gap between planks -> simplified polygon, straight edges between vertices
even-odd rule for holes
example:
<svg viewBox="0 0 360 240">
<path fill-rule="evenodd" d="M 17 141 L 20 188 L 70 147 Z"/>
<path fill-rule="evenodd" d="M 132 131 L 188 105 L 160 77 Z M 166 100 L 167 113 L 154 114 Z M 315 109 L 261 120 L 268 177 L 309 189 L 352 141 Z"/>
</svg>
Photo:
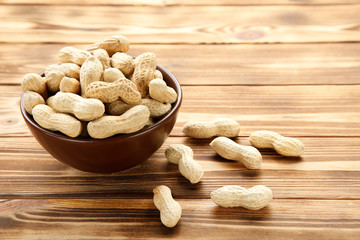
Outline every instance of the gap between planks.
<svg viewBox="0 0 360 240">
<path fill-rule="evenodd" d="M 29 195 L 10 195 L 2 194 L 0 198 L 11 201 L 12 200 L 37 200 L 41 199 L 62 200 L 72 200 L 76 199 L 83 200 L 89 199 L 90 200 L 104 199 L 105 198 L 111 200 L 128 200 L 136 198 L 134 196 L 124 197 L 123 198 L 110 196 L 106 194 L 100 194 L 96 195 L 94 194 L 87 196 L 83 196 L 77 195 L 71 196 L 71 194 L 67 194 L 65 196 L 59 193 L 57 197 L 56 194 L 52 195 L 42 195 L 40 194 L 35 196 Z M 295 198 L 289 198 L 273 197 L 274 200 L 304 200 L 306 201 L 310 200 L 319 201 L 359 201 L 360 198 L 314 198 L 316 197 L 303 198 L 299 197 L 299 198 L 293 197 Z M 154 193 L 150 192 L 147 196 L 145 194 L 141 195 L 141 199 L 146 200 L 152 199 Z M 211 201 L 210 194 L 208 198 L 203 198 L 199 199 L 199 197 L 193 200 L 207 200 Z M 188 198 L 183 198 L 178 196 L 176 199 L 181 200 L 191 200 Z M 139 197 L 139 194 L 136 196 Z"/>
<path fill-rule="evenodd" d="M 139 41 L 135 43 L 131 43 L 131 45 L 170 45 L 168 46 L 185 45 L 194 46 L 198 45 L 202 46 L 204 45 L 208 46 L 215 45 L 225 45 L 223 46 L 232 45 L 288 45 L 295 45 L 300 44 L 304 45 L 321 44 L 356 44 L 360 42 L 360 40 L 358 41 L 316 41 L 298 42 L 294 41 L 292 42 L 188 42 L 184 41 L 164 43 L 160 42 L 143 42 Z M 91 44 L 95 42 L 91 41 L 87 42 L 76 41 L 58 42 L 54 41 L 48 42 L 20 42 L 14 41 L 10 42 L 6 41 L 0 41 L 0 45 L 5 44 L 25 44 L 29 45 L 44 44 L 70 44 L 74 45 L 83 44 Z"/>
<path fill-rule="evenodd" d="M 60 200 L 69 201 L 78 199 L 81 200 L 97 200 L 101 199 L 114 200 L 122 200 L 139 199 L 139 194 L 137 194 L 137 197 L 132 196 L 124 197 L 115 196 L 111 196 L 111 194 L 92 194 L 86 195 L 66 194 L 67 195 L 61 194 L 42 195 L 40 194 L 34 195 L 28 194 L 30 195 L 12 194 L 14 195 L 8 194 L 1 194 L 0 197 L 6 201 L 19 200 L 40 200 L 38 199 Z M 328 197 L 330 198 L 320 197 L 273 197 L 273 201 L 276 200 L 286 200 L 295 201 L 299 200 L 312 201 L 312 200 L 317 201 L 360 201 L 360 197 L 352 197 L 354 198 L 346 197 L 340 197 L 336 198 Z M 207 198 L 193 198 L 195 199 L 180 197 L 182 196 L 176 196 L 176 200 L 189 201 L 206 200 L 211 201 L 210 193 Z M 153 192 L 148 192 L 150 193 L 141 194 L 141 200 L 149 200 L 153 198 Z M 0 203 L 1 204 L 2 199 Z"/>
<path fill-rule="evenodd" d="M 118 2 L 111 0 L 104 0 L 100 2 L 95 0 L 90 0 L 82 1 L 82 4 L 69 0 L 65 0 L 61 1 L 57 0 L 53 1 L 35 0 L 3 0 L 0 5 L 25 5 L 23 6 L 32 5 L 39 6 L 43 5 L 62 6 L 79 6 L 77 7 L 86 6 L 114 6 L 135 7 L 139 6 L 160 7 L 185 6 L 193 7 L 200 6 L 245 6 L 285 6 L 289 5 L 304 6 L 322 6 L 345 5 L 354 5 L 359 3 L 355 0 L 346 0 L 342 1 L 338 0 L 329 0 L 312 2 L 294 1 L 281 0 L 263 1 L 255 1 L 247 0 L 243 1 L 229 0 L 223 0 L 207 1 L 203 0 L 195 1 L 186 0 L 188 1 L 176 0 L 163 0 L 147 1 L 143 0 L 133 1 L 126 0 L 124 1 Z"/>
<path fill-rule="evenodd" d="M 360 135 L 353 135 L 349 136 L 345 135 L 344 136 L 340 135 L 332 136 L 326 136 L 318 135 L 320 136 L 310 135 L 298 135 L 294 136 L 290 136 L 288 137 L 303 138 L 318 138 L 322 139 L 331 138 L 331 139 L 338 138 L 359 138 L 360 136 Z M 0 136 L 0 138 L 6 138 L 10 139 L 15 138 L 33 138 L 33 136 L 31 135 L 19 136 L 15 135 L 13 136 L 9 135 L 11 136 Z M 183 138 L 187 136 L 183 135 L 172 135 L 172 134 L 167 137 L 169 138 Z M 248 135 L 241 135 L 241 134 L 236 137 L 231 139 L 238 139 L 246 137 L 248 137 Z M 216 137 L 209 139 L 206 140 L 210 141 L 214 139 Z M 201 140 L 203 139 L 199 139 L 197 140 Z"/>
<path fill-rule="evenodd" d="M 202 87 L 206 86 L 213 87 L 219 86 L 220 87 L 242 86 L 257 87 L 263 87 L 270 86 L 268 87 L 275 86 L 273 87 L 280 86 L 284 87 L 289 86 L 316 86 L 360 86 L 360 83 L 343 83 L 335 84 L 337 83 L 325 84 L 302 84 L 298 83 L 292 84 L 214 84 L 210 83 L 204 84 L 192 84 L 184 83 L 186 84 L 181 84 L 182 87 Z M 22 85 L 19 83 L 1 83 L 0 81 L 0 86 L 4 86 L 4 87 L 8 86 L 10 87 L 14 86 L 17 87 Z"/>
</svg>

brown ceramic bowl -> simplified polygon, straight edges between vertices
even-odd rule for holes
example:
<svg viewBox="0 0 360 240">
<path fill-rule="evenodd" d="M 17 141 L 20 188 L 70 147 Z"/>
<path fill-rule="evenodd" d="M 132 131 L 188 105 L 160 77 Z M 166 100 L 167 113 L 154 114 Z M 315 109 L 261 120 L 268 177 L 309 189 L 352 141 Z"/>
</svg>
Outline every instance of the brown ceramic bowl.
<svg viewBox="0 0 360 240">
<path fill-rule="evenodd" d="M 182 98 L 182 93 L 180 85 L 174 76 L 163 67 L 159 66 L 156 68 L 161 71 L 165 80 L 170 87 L 174 88 L 178 95 L 176 102 L 172 104 L 172 108 L 170 112 L 153 125 L 134 133 L 123 135 L 117 135 L 104 139 L 81 138 L 83 137 L 73 138 L 66 136 L 59 132 L 50 131 L 39 126 L 25 110 L 23 104 L 23 97 L 22 95 L 20 107 L 22 115 L 29 129 L 40 144 L 54 157 L 60 161 L 77 169 L 88 172 L 99 173 L 112 173 L 131 168 L 147 160 L 164 142 L 173 128 L 176 121 Z"/>
</svg>

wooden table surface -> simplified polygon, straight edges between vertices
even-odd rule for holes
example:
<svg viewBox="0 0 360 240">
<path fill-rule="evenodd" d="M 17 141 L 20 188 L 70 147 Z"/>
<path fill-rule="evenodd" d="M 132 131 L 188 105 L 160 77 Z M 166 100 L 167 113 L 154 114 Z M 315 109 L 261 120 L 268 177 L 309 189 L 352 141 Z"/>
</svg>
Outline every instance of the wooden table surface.
<svg viewBox="0 0 360 240">
<path fill-rule="evenodd" d="M 217 0 L 211 1 L 167 0 L 147 1 L 83 0 L 78 2 L 69 0 L 0 0 L 0 199 L 0 239 L 109 239 L 132 238 L 226 239 L 360 239 L 360 13 L 360 0 L 325 0 L 303 1 L 269 0 Z M 185 95 L 176 126 L 165 143 L 149 160 L 134 168 L 117 174 L 94 174 L 78 171 L 57 161 L 38 144 L 27 128 L 19 112 L 20 80 L 25 73 L 42 71 L 47 65 L 57 63 L 57 53 L 62 47 L 70 45 L 80 48 L 114 34 L 124 34 L 132 42 L 130 54 L 136 55 L 150 50 L 158 55 L 158 63 L 171 71 L 180 81 Z M 210 141 L 189 139 L 180 130 L 187 120 L 219 118 L 229 117 L 239 121 L 242 127 L 237 142 L 249 146 L 248 135 L 255 130 L 271 130 L 301 139 L 307 147 L 302 158 L 283 157 L 270 150 L 262 150 L 263 162 L 261 170 L 249 170 L 239 163 L 222 159 L 209 146 Z M 256 212 L 240 208 L 227 209 L 216 206 L 210 199 L 210 192 L 228 183 L 247 187 L 262 184 L 273 189 L 274 200 L 268 206 Z M 165 148 L 172 143 L 183 143 L 193 148 L 195 157 L 206 171 L 201 183 L 193 185 L 180 175 L 177 166 L 168 163 L 164 155 Z M 174 198 L 183 206 L 183 215 L 178 225 L 173 230 L 163 226 L 152 200 L 152 188 L 163 183 L 172 189 Z"/>
</svg>

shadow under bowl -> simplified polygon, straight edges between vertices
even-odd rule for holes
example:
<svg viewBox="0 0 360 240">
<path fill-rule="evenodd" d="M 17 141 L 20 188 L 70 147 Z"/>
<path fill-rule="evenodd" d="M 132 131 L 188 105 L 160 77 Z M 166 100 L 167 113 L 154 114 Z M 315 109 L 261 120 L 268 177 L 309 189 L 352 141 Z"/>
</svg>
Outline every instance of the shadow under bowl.
<svg viewBox="0 0 360 240">
<path fill-rule="evenodd" d="M 54 132 L 43 128 L 36 123 L 31 115 L 26 112 L 23 103 L 23 94 L 21 98 L 20 107 L 21 113 L 28 127 L 36 139 L 43 147 L 48 152 L 59 161 L 79 170 L 95 173 L 112 173 L 131 168 L 147 160 L 154 152 L 160 148 L 174 127 L 181 104 L 182 100 L 182 93 L 180 85 L 174 76 L 163 67 L 158 65 L 157 68 L 163 75 L 164 81 L 177 92 L 178 97 L 175 103 L 173 103 L 170 111 L 153 125 L 131 134 L 117 135 L 104 139 L 96 139 L 81 137 L 71 138 L 59 132 Z"/>
</svg>

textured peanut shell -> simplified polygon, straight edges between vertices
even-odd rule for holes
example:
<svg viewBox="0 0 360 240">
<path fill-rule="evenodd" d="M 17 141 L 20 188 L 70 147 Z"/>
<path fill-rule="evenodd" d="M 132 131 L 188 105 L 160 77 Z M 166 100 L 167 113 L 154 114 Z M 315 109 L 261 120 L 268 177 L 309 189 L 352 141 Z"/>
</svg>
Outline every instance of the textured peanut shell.
<svg viewBox="0 0 360 240">
<path fill-rule="evenodd" d="M 112 136 L 116 134 L 130 133 L 135 132 L 141 129 L 145 126 L 149 119 L 150 113 L 146 106 L 139 105 L 130 109 L 122 115 L 118 116 L 104 116 L 97 119 L 88 123 L 87 128 L 89 135 L 94 138 L 101 139 L 106 138 Z"/>
<path fill-rule="evenodd" d="M 84 98 L 76 94 L 70 93 L 59 92 L 54 95 L 52 102 L 52 106 L 54 110 L 64 113 L 71 113 L 75 115 L 79 120 L 90 121 L 100 117 L 104 114 L 105 110 L 105 106 L 100 100 L 96 99 Z"/>
<path fill-rule="evenodd" d="M 41 104 L 45 104 L 45 102 L 42 96 L 36 92 L 32 91 L 28 91 L 24 93 L 23 98 L 23 102 L 25 110 L 30 114 L 32 114 L 32 109 L 37 105 Z"/>
<path fill-rule="evenodd" d="M 45 75 L 46 82 L 47 88 L 49 92 L 54 93 L 58 91 L 59 91 L 60 87 L 61 80 L 65 77 L 65 74 L 59 71 L 48 71 Z"/>
<path fill-rule="evenodd" d="M 125 76 L 119 69 L 110 67 L 104 70 L 103 79 L 104 77 L 104 82 L 114 82 L 120 79 L 125 78 Z"/>
<path fill-rule="evenodd" d="M 39 104 L 34 107 L 32 111 L 33 117 L 36 122 L 42 127 L 49 130 L 54 131 L 59 131 L 70 137 L 78 137 L 82 130 L 82 125 L 80 121 L 73 117 L 66 114 L 60 113 L 56 113 L 52 108 L 48 106 L 43 104 Z"/>
<path fill-rule="evenodd" d="M 182 144 L 172 144 L 166 149 L 165 154 L 165 155 L 169 162 L 174 163 L 179 165 L 179 170 L 182 175 L 186 178 L 193 184 L 198 183 L 202 178 L 204 174 L 204 172 L 200 164 L 193 159 L 193 152 L 191 148 Z"/>
<path fill-rule="evenodd" d="M 152 99 L 148 99 L 144 98 L 145 99 L 141 99 L 140 105 L 144 105 L 149 108 L 151 118 L 157 118 L 161 117 L 170 111 L 171 107 L 171 105 L 169 104 L 165 104 L 158 101 Z M 112 115 L 118 115 L 122 114 L 135 105 L 129 104 L 126 103 L 121 100 L 117 100 L 117 101 L 111 103 L 107 105 L 107 112 Z"/>
<path fill-rule="evenodd" d="M 249 169 L 260 169 L 262 161 L 262 156 L 260 152 L 255 148 L 251 146 L 244 146 L 236 143 L 230 139 L 225 137 L 216 137 L 209 145 L 215 150 L 217 154 L 226 159 L 240 161 L 243 165 Z"/>
<path fill-rule="evenodd" d="M 144 127 L 148 127 L 154 125 L 156 122 L 151 118 L 150 117 Z"/>
<path fill-rule="evenodd" d="M 133 57 L 125 53 L 118 52 L 113 55 L 111 59 L 111 66 L 118 69 L 124 74 L 127 76 L 128 76 L 132 73 L 133 73 L 135 65 L 135 62 Z"/>
<path fill-rule="evenodd" d="M 149 83 L 152 79 L 153 78 L 157 63 L 155 54 L 151 52 L 147 52 L 140 55 L 135 58 L 135 66 L 133 74 L 131 80 L 136 84 L 138 89 L 141 94 L 142 97 L 145 97 L 148 93 L 148 87 Z"/>
<path fill-rule="evenodd" d="M 155 70 L 153 79 L 163 79 L 163 75 L 162 74 L 159 70 Z"/>
<path fill-rule="evenodd" d="M 91 53 L 87 51 L 78 49 L 73 47 L 65 47 L 61 49 L 59 53 L 59 58 L 61 62 L 66 63 L 74 63 L 81 66 L 90 55 L 91 57 Z"/>
<path fill-rule="evenodd" d="M 21 81 L 21 85 L 23 92 L 32 91 L 36 92 L 41 95 L 45 100 L 48 96 L 46 82 L 39 74 L 33 73 L 28 73 L 30 74 L 25 74 Z"/>
<path fill-rule="evenodd" d="M 175 90 L 172 88 L 167 86 L 165 81 L 161 79 L 153 79 L 155 80 L 151 80 L 149 84 L 149 94 L 151 98 L 159 101 L 165 103 L 171 103 L 175 102 L 177 98 L 177 94 Z"/>
<path fill-rule="evenodd" d="M 112 35 L 114 36 L 106 37 L 103 41 L 93 44 L 86 48 L 87 51 L 93 51 L 97 49 L 102 49 L 106 50 L 109 56 L 111 56 L 117 52 L 127 52 L 129 49 L 130 44 L 129 40 L 125 37 L 121 35 Z"/>
<path fill-rule="evenodd" d="M 45 77 L 48 72 L 58 71 L 62 73 L 66 76 L 72 78 L 79 79 L 80 73 L 80 66 L 76 65 L 78 64 L 70 63 L 62 63 L 60 64 L 54 64 L 47 66 L 47 68 L 45 70 Z"/>
<path fill-rule="evenodd" d="M 178 202 L 173 199 L 170 188 L 164 185 L 160 185 L 153 189 L 154 196 L 153 199 L 154 203 L 156 207 L 160 212 L 160 217 L 161 221 L 165 226 L 170 228 L 175 226 L 181 218 L 182 210 L 181 206 Z"/>
<path fill-rule="evenodd" d="M 78 94 L 80 91 L 80 84 L 79 80 L 78 80 L 74 78 L 65 77 L 61 80 L 59 88 L 61 92 L 68 92 Z"/>
<path fill-rule="evenodd" d="M 125 103 L 125 102 L 120 99 L 119 99 L 115 101 L 106 105 L 106 111 L 108 114 L 115 115 L 120 115 L 124 113 L 131 108 L 135 106 L 135 105 Z"/>
<path fill-rule="evenodd" d="M 215 190 L 211 194 L 211 199 L 218 205 L 225 208 L 234 207 L 243 207 L 250 210 L 258 210 L 268 205 L 271 200 L 273 199 L 272 190 L 267 187 L 262 185 L 258 185 L 248 189 L 235 185 L 227 185 Z"/>
<path fill-rule="evenodd" d="M 285 156 L 299 156 L 303 153 L 305 148 L 303 143 L 299 140 L 295 138 L 285 137 L 281 135 L 271 131 L 258 131 L 254 132 L 250 135 L 249 140 L 251 144 L 258 148 L 272 148 L 278 153 Z"/>
<path fill-rule="evenodd" d="M 58 91 L 59 91 L 60 82 L 65 76 L 71 78 L 79 79 L 80 69 L 80 68 L 77 64 L 71 63 L 63 63 L 61 64 L 56 64 L 50 65 L 46 68 L 45 73 L 45 78 L 47 87 L 50 92 L 54 93 Z"/>
<path fill-rule="evenodd" d="M 104 70 L 110 67 L 110 58 L 106 50 L 102 49 L 97 49 L 92 52 L 93 55 L 98 58 L 98 60 L 102 63 L 103 67 Z"/>
<path fill-rule="evenodd" d="M 54 96 L 49 97 L 46 101 L 46 105 L 47 105 L 53 109 L 54 109 L 54 103 L 53 99 L 54 101 Z"/>
<path fill-rule="evenodd" d="M 171 107 L 171 104 L 167 103 L 163 103 L 152 99 L 148 99 L 144 98 L 145 99 L 142 99 L 140 104 L 143 105 L 147 106 L 150 112 L 150 117 L 153 118 L 159 118 L 163 116 L 170 111 Z"/>
<path fill-rule="evenodd" d="M 210 138 L 215 136 L 234 137 L 238 136 L 240 130 L 240 126 L 237 121 L 230 119 L 225 118 L 223 119 L 217 119 L 210 121 L 189 121 L 184 125 L 182 130 L 185 135 L 195 138 L 202 139 Z"/>
<path fill-rule="evenodd" d="M 114 82 L 109 83 L 107 82 L 94 82 L 88 85 L 86 92 L 86 97 L 89 97 L 98 99 L 105 103 L 110 103 L 115 101 L 121 98 L 125 102 L 129 104 L 139 104 L 141 101 L 141 96 L 135 84 L 126 78 L 122 78 Z"/>
<path fill-rule="evenodd" d="M 103 72 L 103 67 L 101 62 L 94 56 L 90 56 L 84 63 L 81 67 L 80 71 L 80 75 L 81 95 L 85 96 L 86 89 L 89 84 L 95 82 L 101 81 L 102 76 Z"/>
</svg>

